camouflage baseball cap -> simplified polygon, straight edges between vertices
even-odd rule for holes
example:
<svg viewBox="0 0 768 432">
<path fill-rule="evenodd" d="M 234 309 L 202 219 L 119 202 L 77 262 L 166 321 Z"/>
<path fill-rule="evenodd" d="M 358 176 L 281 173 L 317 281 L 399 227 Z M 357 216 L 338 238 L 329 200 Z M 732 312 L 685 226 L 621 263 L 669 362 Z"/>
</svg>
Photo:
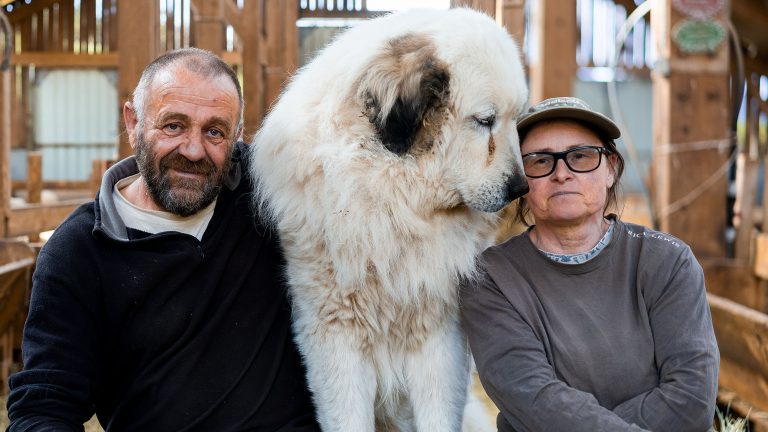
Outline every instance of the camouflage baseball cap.
<svg viewBox="0 0 768 432">
<path fill-rule="evenodd" d="M 586 123 L 591 126 L 604 133 L 612 139 L 616 139 L 620 137 L 621 133 L 617 125 L 608 117 L 594 110 L 585 102 L 579 98 L 571 97 L 558 97 L 547 99 L 530 107 L 530 109 L 520 116 L 517 121 L 517 128 L 519 133 L 523 133 L 542 120 L 563 119 L 577 120 Z"/>
</svg>

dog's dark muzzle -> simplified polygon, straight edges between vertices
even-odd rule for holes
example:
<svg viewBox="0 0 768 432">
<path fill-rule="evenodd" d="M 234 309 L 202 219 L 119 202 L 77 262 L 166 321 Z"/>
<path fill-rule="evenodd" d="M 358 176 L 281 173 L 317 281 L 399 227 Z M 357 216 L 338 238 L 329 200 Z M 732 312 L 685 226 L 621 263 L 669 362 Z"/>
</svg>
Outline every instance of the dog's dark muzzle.
<svg viewBox="0 0 768 432">
<path fill-rule="evenodd" d="M 509 201 L 512 201 L 524 195 L 529 192 L 529 188 L 527 180 L 524 175 L 516 175 L 511 177 L 507 185 L 507 192 Z"/>
</svg>

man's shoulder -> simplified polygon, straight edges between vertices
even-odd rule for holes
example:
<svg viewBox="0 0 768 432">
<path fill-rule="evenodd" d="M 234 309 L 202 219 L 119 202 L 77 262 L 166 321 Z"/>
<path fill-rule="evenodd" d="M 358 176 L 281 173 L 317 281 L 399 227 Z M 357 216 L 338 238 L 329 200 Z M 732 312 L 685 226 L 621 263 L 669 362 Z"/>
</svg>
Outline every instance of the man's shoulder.
<svg viewBox="0 0 768 432">
<path fill-rule="evenodd" d="M 95 216 L 94 201 L 90 201 L 79 206 L 56 228 L 55 233 L 81 233 L 85 232 L 89 233 L 93 230 L 95 222 Z"/>
</svg>

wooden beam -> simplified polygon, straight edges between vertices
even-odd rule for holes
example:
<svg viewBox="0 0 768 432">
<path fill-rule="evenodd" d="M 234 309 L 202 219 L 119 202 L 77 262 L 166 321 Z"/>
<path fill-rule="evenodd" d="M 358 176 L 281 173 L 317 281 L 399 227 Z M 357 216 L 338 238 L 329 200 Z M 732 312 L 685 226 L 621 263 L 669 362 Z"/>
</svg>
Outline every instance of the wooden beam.
<svg viewBox="0 0 768 432">
<path fill-rule="evenodd" d="M 699 261 L 704 271 L 707 289 L 709 293 L 722 297 L 763 313 L 768 313 L 768 284 L 764 281 L 760 281 L 753 272 L 753 267 L 749 260 L 743 259 L 709 258 L 701 258 Z"/>
<path fill-rule="evenodd" d="M 234 51 L 226 51 L 220 54 L 223 61 L 230 65 L 238 66 L 242 65 L 243 60 L 243 56 L 240 52 Z"/>
<path fill-rule="evenodd" d="M 219 55 L 226 50 L 226 23 L 224 15 L 224 9 L 222 0 L 192 0 L 192 4 L 194 13 L 192 17 L 195 26 L 194 45 L 197 47 L 208 50 L 217 55 Z"/>
<path fill-rule="evenodd" d="M 266 39 L 267 43 L 266 52 L 265 82 L 266 86 L 265 93 L 265 107 L 270 106 L 276 100 L 289 76 L 295 71 L 298 61 L 298 30 L 295 23 L 298 18 L 298 4 L 294 2 L 287 2 L 280 0 L 264 0 L 266 17 Z"/>
<path fill-rule="evenodd" d="M 158 31 L 159 27 L 159 7 L 156 0 L 118 0 L 118 47 L 119 51 L 118 64 L 118 109 L 122 114 L 122 108 L 125 102 L 131 100 L 133 91 L 138 82 L 145 67 L 157 56 L 159 49 Z M 121 159 L 133 153 L 126 133 L 121 133 L 118 151 L 119 157 Z M 121 114 L 119 130 L 125 131 Z"/>
<path fill-rule="evenodd" d="M 576 22 L 576 3 L 572 0 L 539 0 L 535 9 L 533 22 L 538 31 L 538 45 L 532 48 L 536 52 L 533 57 L 536 63 L 530 65 L 530 80 L 531 102 L 535 103 L 553 97 L 570 96 L 573 92 L 573 84 L 576 73 L 576 41 L 578 36 Z"/>
<path fill-rule="evenodd" d="M 27 193 L 26 202 L 30 204 L 41 203 L 42 187 L 42 153 L 38 151 L 31 151 L 27 153 L 27 180 L 26 191 Z"/>
<path fill-rule="evenodd" d="M 242 75 L 242 81 L 244 101 L 244 139 L 249 140 L 251 135 L 256 131 L 261 123 L 266 111 L 266 105 L 264 95 L 264 69 L 265 63 L 263 45 L 263 26 L 262 5 L 265 0 L 245 0 L 242 11 L 243 15 L 249 17 L 249 25 L 243 27 L 239 35 L 243 47 L 240 68 Z"/>
<path fill-rule="evenodd" d="M 736 417 L 748 419 L 749 432 L 768 432 L 768 412 L 763 411 L 759 411 L 743 400 L 734 392 L 721 386 L 718 390 L 717 403 L 721 406 L 725 406 L 730 408 L 730 413 L 731 417 Z"/>
<path fill-rule="evenodd" d="M 0 238 L 8 237 L 7 227 L 10 210 L 11 186 L 10 163 L 10 154 L 12 135 L 12 128 L 13 120 L 11 108 L 12 91 L 11 84 L 11 69 L 0 71 Z"/>
<path fill-rule="evenodd" d="M 496 17 L 497 4 L 497 0 L 452 0 L 450 4 L 452 8 L 455 7 L 466 7 L 483 12 L 491 17 Z"/>
<path fill-rule="evenodd" d="M 320 9 L 312 10 L 304 9 L 299 11 L 298 18 L 327 18 L 358 19 L 369 19 L 388 13 L 385 11 L 352 10 L 337 10 L 331 11 Z"/>
<path fill-rule="evenodd" d="M 672 6 L 672 0 L 664 0 L 656 3 L 652 11 L 652 26 L 657 40 L 659 63 L 669 65 L 668 71 L 656 67 L 652 75 L 653 89 L 653 152 L 655 207 L 660 229 L 678 237 L 690 245 L 697 257 L 725 257 L 725 245 L 727 178 L 723 169 L 728 161 L 728 153 L 714 146 L 692 151 L 680 151 L 693 143 L 722 141 L 728 147 L 732 117 L 728 75 L 729 49 L 725 42 L 712 54 L 684 54 L 672 41 L 673 28 L 684 18 Z M 728 5 L 715 18 L 724 23 L 729 13 Z"/>
<path fill-rule="evenodd" d="M 223 12 L 224 18 L 227 23 L 232 26 L 235 33 L 239 34 L 243 33 L 243 15 L 241 10 L 237 6 L 234 2 L 230 1 L 223 1 Z"/>
<path fill-rule="evenodd" d="M 35 0 L 26 5 L 26 3 L 18 5 L 12 12 L 5 14 L 12 25 L 28 19 L 34 15 L 55 4 L 61 2 L 61 0 Z"/>
<path fill-rule="evenodd" d="M 82 199 L 80 200 L 74 200 L 64 201 L 54 204 L 33 204 L 22 207 L 12 209 L 9 214 L 7 237 L 21 236 L 38 234 L 41 232 L 54 229 L 70 214 L 81 205 L 91 200 L 89 199 Z"/>
<path fill-rule="evenodd" d="M 768 315 L 761 313 L 732 301 L 710 294 L 708 300 L 721 357 L 719 380 L 720 385 L 733 391 L 757 409 L 764 411 L 768 410 Z"/>
<path fill-rule="evenodd" d="M 525 12 L 524 8 L 525 0 L 498 0 L 496 3 L 497 10 L 495 16 L 497 21 L 512 35 L 520 50 L 522 56 L 522 45 L 524 41 L 525 31 Z"/>
<path fill-rule="evenodd" d="M 34 66 L 40 68 L 117 68 L 119 63 L 119 54 L 115 52 L 98 54 L 80 54 L 60 52 L 28 52 L 30 51 L 17 54 L 12 54 L 11 61 L 12 65 L 29 66 Z"/>
</svg>

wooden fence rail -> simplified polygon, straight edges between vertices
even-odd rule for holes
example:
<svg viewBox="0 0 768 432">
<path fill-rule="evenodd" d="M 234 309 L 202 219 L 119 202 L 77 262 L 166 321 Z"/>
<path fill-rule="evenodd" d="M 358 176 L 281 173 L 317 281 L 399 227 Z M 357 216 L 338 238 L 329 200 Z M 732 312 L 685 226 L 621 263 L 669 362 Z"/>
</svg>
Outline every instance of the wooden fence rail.
<svg viewBox="0 0 768 432">
<path fill-rule="evenodd" d="M 731 402 L 738 414 L 749 417 L 752 424 L 751 432 L 768 432 L 768 315 L 719 296 L 709 293 L 708 298 L 721 356 L 719 383 L 721 389 L 721 402 Z"/>
</svg>

